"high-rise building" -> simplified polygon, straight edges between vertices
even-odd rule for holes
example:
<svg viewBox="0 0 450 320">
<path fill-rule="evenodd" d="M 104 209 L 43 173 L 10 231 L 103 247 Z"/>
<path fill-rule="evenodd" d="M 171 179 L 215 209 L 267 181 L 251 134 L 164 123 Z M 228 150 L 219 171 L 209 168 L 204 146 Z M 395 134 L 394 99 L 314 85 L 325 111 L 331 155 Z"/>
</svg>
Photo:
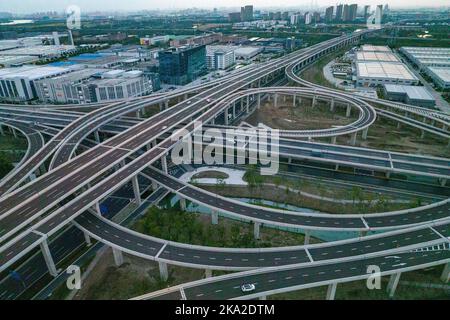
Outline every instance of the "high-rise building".
<svg viewBox="0 0 450 320">
<path fill-rule="evenodd" d="M 318 12 L 314 12 L 313 15 L 313 19 L 314 23 L 320 23 L 321 17 L 320 18 L 320 13 Z"/>
<path fill-rule="evenodd" d="M 364 6 L 363 15 L 365 20 L 367 20 L 370 15 L 370 5 L 366 5 Z"/>
<path fill-rule="evenodd" d="M 241 12 L 231 12 L 233 13 L 229 13 L 228 16 L 229 21 L 233 23 L 237 22 L 241 22 Z"/>
<path fill-rule="evenodd" d="M 344 5 L 340 4 L 336 6 L 336 11 L 335 20 L 338 21 L 342 21 L 343 17 L 343 6 Z"/>
<path fill-rule="evenodd" d="M 234 65 L 235 61 L 234 47 L 230 46 L 207 46 L 206 56 L 206 60 L 208 69 L 213 70 L 224 70 L 228 68 L 233 65 Z"/>
<path fill-rule="evenodd" d="M 184 85 L 194 80 L 205 73 L 207 69 L 206 64 L 206 50 L 205 45 L 199 45 L 197 46 L 188 46 L 168 49 L 159 53 L 159 58 L 160 78 L 162 82 L 177 85 Z"/>
<path fill-rule="evenodd" d="M 311 24 L 313 17 L 313 16 L 310 12 L 306 12 L 304 15 L 304 20 L 306 25 Z"/>
<path fill-rule="evenodd" d="M 325 15 L 325 21 L 329 23 L 330 22 L 333 20 L 333 12 L 334 8 L 333 6 L 329 6 L 331 7 L 326 8 Z"/>
<path fill-rule="evenodd" d="M 290 24 L 294 26 L 300 24 L 301 19 L 301 15 L 299 14 L 293 14 L 292 16 L 291 14 L 290 20 Z"/>
<path fill-rule="evenodd" d="M 243 7 L 241 7 L 241 21 L 252 21 L 253 19 L 253 6 L 251 5 L 247 5 Z"/>
<path fill-rule="evenodd" d="M 356 19 L 357 9 L 357 4 L 353 4 L 349 5 L 345 4 L 344 6 L 343 17 L 343 21 L 350 22 L 355 20 Z"/>
</svg>

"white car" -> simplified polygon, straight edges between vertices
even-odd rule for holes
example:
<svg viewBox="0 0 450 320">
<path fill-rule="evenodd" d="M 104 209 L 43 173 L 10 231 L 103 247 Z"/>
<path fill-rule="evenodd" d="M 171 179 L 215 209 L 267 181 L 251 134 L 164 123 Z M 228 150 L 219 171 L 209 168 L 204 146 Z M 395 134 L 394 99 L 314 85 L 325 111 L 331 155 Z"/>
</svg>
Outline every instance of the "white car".
<svg viewBox="0 0 450 320">
<path fill-rule="evenodd" d="M 246 292 L 251 292 L 255 290 L 256 289 L 254 284 L 243 284 L 241 287 L 241 291 L 245 293 Z"/>
</svg>

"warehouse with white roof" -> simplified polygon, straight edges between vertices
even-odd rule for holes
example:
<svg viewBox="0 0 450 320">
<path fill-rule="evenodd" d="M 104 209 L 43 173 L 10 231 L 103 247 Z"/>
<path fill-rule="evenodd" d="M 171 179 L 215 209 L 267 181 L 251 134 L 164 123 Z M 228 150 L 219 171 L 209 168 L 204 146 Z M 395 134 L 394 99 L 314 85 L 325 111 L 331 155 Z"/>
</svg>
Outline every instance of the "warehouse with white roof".
<svg viewBox="0 0 450 320">
<path fill-rule="evenodd" d="M 356 81 L 358 86 L 363 87 L 373 87 L 386 84 L 396 84 L 413 85 L 418 84 L 419 80 L 403 63 L 381 62 L 376 61 L 366 62 L 357 62 L 355 63 L 356 73 Z"/>
<path fill-rule="evenodd" d="M 389 100 L 402 102 L 413 105 L 417 106 L 426 107 L 435 107 L 435 99 L 431 94 L 425 87 L 421 86 L 409 86 L 405 85 L 385 84 L 384 87 L 384 91 L 385 95 Z"/>
<path fill-rule="evenodd" d="M 450 68 L 430 67 L 428 69 L 428 74 L 432 79 L 435 84 L 442 89 L 450 89 Z"/>
</svg>

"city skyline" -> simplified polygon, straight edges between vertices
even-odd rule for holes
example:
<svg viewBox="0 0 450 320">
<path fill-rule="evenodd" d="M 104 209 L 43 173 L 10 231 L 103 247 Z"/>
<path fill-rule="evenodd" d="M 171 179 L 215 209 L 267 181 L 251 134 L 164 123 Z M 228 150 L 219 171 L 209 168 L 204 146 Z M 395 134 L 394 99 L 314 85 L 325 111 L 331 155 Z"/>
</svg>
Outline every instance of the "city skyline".
<svg viewBox="0 0 450 320">
<path fill-rule="evenodd" d="M 374 6 L 381 3 L 376 0 L 335 1 L 331 0 L 311 1 L 284 0 L 275 7 L 270 0 L 256 0 L 250 1 L 232 0 L 230 1 L 218 0 L 212 6 L 210 1 L 204 0 L 194 0 L 189 2 L 188 5 L 181 4 L 177 1 L 173 0 L 162 3 L 155 0 L 131 0 L 126 2 L 115 0 L 101 0 L 93 2 L 86 0 L 42 0 L 38 1 L 28 0 L 23 0 L 18 3 L 0 3 L 0 11 L 4 11 L 14 13 L 27 13 L 51 11 L 63 11 L 68 5 L 79 5 L 84 12 L 101 11 L 105 11 L 105 8 L 112 8 L 107 11 L 126 11 L 149 10 L 170 10 L 194 8 L 236 8 L 247 5 L 252 5 L 257 9 L 280 8 L 284 7 L 288 8 L 307 7 L 313 4 L 322 7 L 333 6 L 338 3 L 347 4 L 355 3 L 359 6 L 368 5 Z M 393 0 L 387 4 L 392 8 L 443 7 L 449 7 L 445 0 L 439 0 L 431 3 L 425 0 L 418 0 L 411 4 L 411 2 L 406 0 Z"/>
</svg>

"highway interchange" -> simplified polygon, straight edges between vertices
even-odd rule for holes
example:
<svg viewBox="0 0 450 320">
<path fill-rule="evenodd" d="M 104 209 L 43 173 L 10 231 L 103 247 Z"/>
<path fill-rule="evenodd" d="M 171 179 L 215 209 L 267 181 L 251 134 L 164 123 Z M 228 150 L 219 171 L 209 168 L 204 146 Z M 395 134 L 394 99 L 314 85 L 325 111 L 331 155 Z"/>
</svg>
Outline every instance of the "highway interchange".
<svg viewBox="0 0 450 320">
<path fill-rule="evenodd" d="M 253 298 L 310 286 L 328 285 L 335 289 L 336 282 L 367 276 L 363 268 L 354 268 L 355 262 L 364 265 L 385 262 L 386 257 L 394 251 L 401 261 L 386 264 L 385 274 L 397 276 L 404 271 L 419 269 L 429 265 L 448 264 L 450 257 L 448 250 L 438 250 L 428 254 L 409 251 L 450 242 L 449 199 L 413 209 L 375 214 L 347 215 L 311 214 L 263 208 L 225 198 L 182 182 L 168 173 L 167 156 L 176 143 L 168 137 L 174 130 L 183 128 L 192 134 L 195 130 L 194 121 L 214 123 L 221 118 L 228 125 L 229 112 L 240 101 L 242 110 L 245 99 L 247 111 L 259 107 L 261 98 L 276 99 L 281 95 L 297 96 L 312 100 L 312 105 L 319 99 L 329 102 L 331 108 L 339 104 L 343 107 L 356 109 L 360 117 L 352 125 L 329 130 L 281 131 L 281 137 L 332 137 L 357 134 L 360 130 L 364 135 L 379 114 L 448 139 L 448 117 L 438 112 L 427 111 L 420 108 L 378 101 L 375 108 L 363 98 L 302 82 L 295 72 L 336 49 L 355 42 L 364 36 L 364 32 L 343 36 L 229 76 L 214 82 L 174 92 L 101 106 L 86 114 L 75 111 L 60 112 L 51 108 L 15 109 L 0 106 L 0 120 L 4 126 L 11 126 L 27 137 L 29 148 L 21 164 L 0 183 L 0 271 L 5 270 L 40 245 L 51 275 L 58 275 L 46 240 L 73 221 L 75 225 L 88 235 L 114 248 L 114 255 L 118 264 L 123 260 L 122 252 L 158 261 L 162 278 L 167 278 L 167 263 L 209 270 L 255 270 L 223 277 L 207 279 L 158 294 L 151 294 L 142 298 L 154 297 L 209 298 Z M 156 188 L 161 187 L 179 195 L 183 201 L 189 200 L 213 209 L 213 216 L 219 212 L 253 222 L 256 238 L 262 225 L 292 227 L 311 230 L 360 231 L 360 236 L 351 241 L 283 248 L 250 249 L 213 248 L 174 243 L 138 234 L 101 216 L 98 203 L 129 182 L 137 204 L 142 202 L 138 176 L 146 178 Z M 297 159 L 359 167 L 387 173 L 403 173 L 436 178 L 444 188 L 450 173 L 450 160 L 446 159 L 287 139 L 281 139 L 279 156 L 290 161 Z M 250 277 L 257 277 L 258 289 L 253 295 L 243 296 L 235 285 Z M 125 117 L 149 106 L 165 103 L 158 114 L 147 119 Z M 273 87 L 277 77 L 285 76 L 289 79 L 312 88 Z M 48 171 L 36 178 L 31 175 L 51 157 Z M 366 231 L 400 229 L 373 236 L 362 237 Z M 302 279 L 293 276 L 300 269 L 312 277 Z M 87 143 L 87 150 L 76 157 L 76 150 Z M 170 109 L 167 102 L 172 98 L 179 99 Z M 423 116 L 424 122 L 411 118 L 411 114 Z M 50 136 L 49 141 L 43 146 L 42 135 Z M 101 141 L 99 134 L 112 137 Z M 269 270 L 273 266 L 285 266 L 278 270 Z M 391 111 L 379 108 L 387 104 Z M 271 281 L 274 276 L 285 281 Z M 161 170 L 150 165 L 159 163 Z M 19 186 L 29 177 L 32 181 Z M 314 156 L 319 149 L 322 157 Z M 401 110 L 403 116 L 391 109 Z"/>
</svg>

